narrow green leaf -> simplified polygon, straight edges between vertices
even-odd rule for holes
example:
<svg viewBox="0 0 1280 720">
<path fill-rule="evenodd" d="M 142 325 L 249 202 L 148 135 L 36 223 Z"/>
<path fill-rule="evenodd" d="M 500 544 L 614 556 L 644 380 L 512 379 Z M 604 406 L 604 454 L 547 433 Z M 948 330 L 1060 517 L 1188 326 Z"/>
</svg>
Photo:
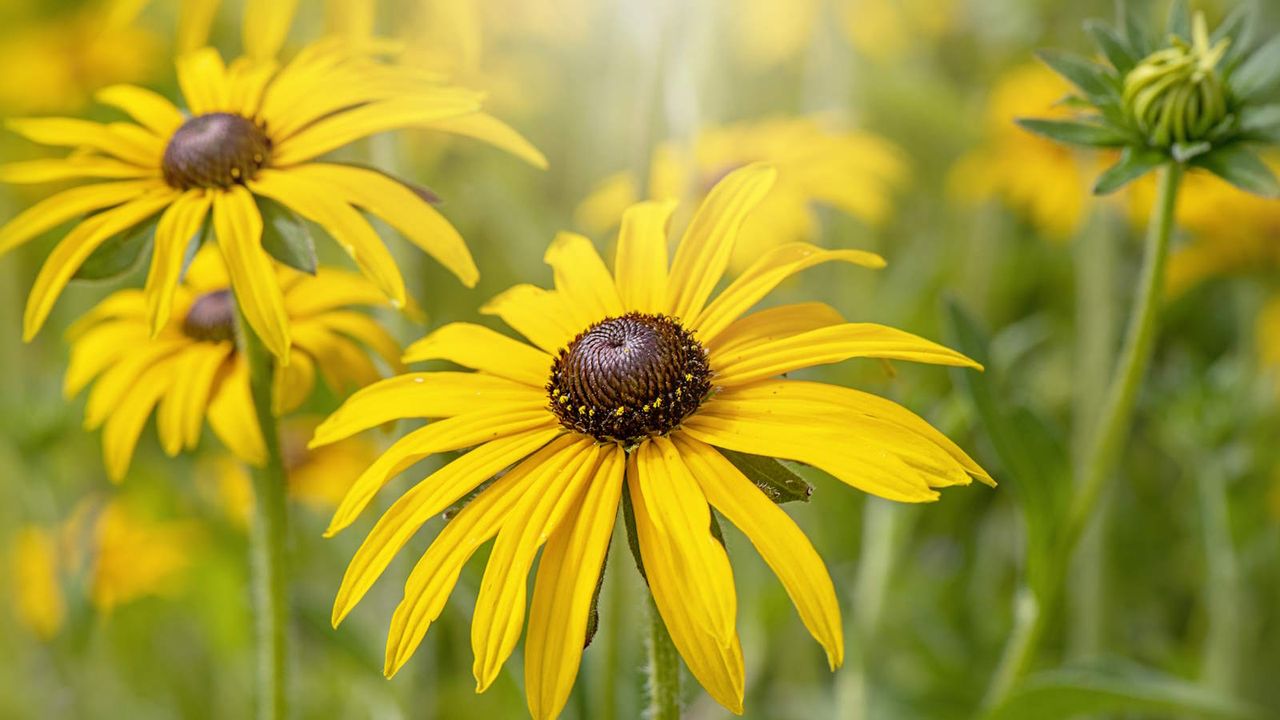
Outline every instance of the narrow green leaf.
<svg viewBox="0 0 1280 720">
<path fill-rule="evenodd" d="M 1239 144 L 1220 147 L 1193 160 L 1192 165 L 1208 170 L 1240 189 L 1263 197 L 1272 198 L 1280 197 L 1280 185 L 1271 169 L 1255 154 Z"/>
<path fill-rule="evenodd" d="M 1118 147 L 1126 145 L 1131 140 L 1126 133 L 1108 125 L 1094 124 L 1071 120 L 1055 120 L 1020 118 L 1016 120 L 1018 125 L 1031 132 L 1059 142 L 1095 147 Z"/>
<path fill-rule="evenodd" d="M 1137 64 L 1138 60 L 1134 52 L 1115 30 L 1108 25 L 1098 20 L 1090 20 L 1085 22 L 1085 28 L 1108 60 L 1122 76 L 1126 74 Z"/>
<path fill-rule="evenodd" d="M 1166 23 L 1166 33 L 1190 41 L 1191 31 L 1191 18 L 1187 0 L 1173 0 L 1169 8 Z"/>
<path fill-rule="evenodd" d="M 1156 168 L 1168 159 L 1164 154 L 1153 150 L 1136 150 L 1130 147 L 1124 150 L 1119 161 L 1104 172 L 1096 182 L 1092 192 L 1098 195 L 1104 195 L 1112 193 Z"/>
<path fill-rule="evenodd" d="M 1087 715 L 1134 714 L 1163 717 L 1191 717 L 1215 720 L 1249 720 L 1262 717 L 1260 710 L 1228 696 L 1180 678 L 1130 664 L 1109 663 L 1103 666 L 1055 669 L 1032 675 L 999 707 L 989 713 L 986 720 L 1021 720 L 1029 717 L 1038 720 L 1055 720 Z"/>
<path fill-rule="evenodd" d="M 1246 1 L 1238 4 L 1226 17 L 1211 35 L 1211 46 L 1223 39 L 1230 39 L 1230 44 L 1222 62 L 1224 67 L 1232 67 L 1246 52 L 1251 42 L 1252 29 L 1255 25 L 1254 18 L 1254 7 L 1253 3 Z"/>
<path fill-rule="evenodd" d="M 1275 37 L 1248 56 L 1228 77 L 1228 82 L 1233 93 L 1237 100 L 1246 104 L 1251 100 L 1260 100 L 1275 90 L 1280 78 L 1280 37 Z"/>
<path fill-rule="evenodd" d="M 73 276 L 77 280 L 104 280 L 116 278 L 127 273 L 136 267 L 142 258 L 150 254 L 158 221 L 157 216 L 109 238 L 91 253 Z"/>
<path fill-rule="evenodd" d="M 304 220 L 294 212 L 281 204 L 268 198 L 257 196 L 256 200 L 263 219 L 262 247 L 268 254 L 288 266 L 312 275 L 316 273 L 318 262 L 314 240 Z"/>
<path fill-rule="evenodd" d="M 1049 67 L 1084 92 L 1091 102 L 1098 104 L 1117 101 L 1119 96 L 1119 78 L 1106 67 L 1073 53 L 1051 50 L 1041 50 L 1036 55 Z"/>
<path fill-rule="evenodd" d="M 628 490 L 624 487 L 622 494 L 622 501 L 624 521 L 628 544 L 631 553 L 637 570 L 643 580 L 648 583 L 638 539 L 638 533 L 634 508 Z"/>
<path fill-rule="evenodd" d="M 595 588 L 593 592 L 583 648 L 584 650 L 590 646 L 599 628 L 599 601 L 603 583 L 607 570 L 608 558 L 612 545 L 612 534 L 602 562 Z"/>
<path fill-rule="evenodd" d="M 1243 138 L 1248 141 L 1280 143 L 1280 103 L 1260 106 L 1251 106 L 1244 108 L 1241 112 L 1239 129 Z"/>
<path fill-rule="evenodd" d="M 812 486 L 776 459 L 768 457 L 736 452 L 724 449 L 718 450 L 740 471 L 758 487 L 769 499 L 778 504 L 795 501 L 808 502 L 813 492 Z"/>
<path fill-rule="evenodd" d="M 1138 7 L 1141 3 L 1129 1 L 1122 2 L 1124 17 L 1123 28 L 1130 47 L 1139 61 L 1151 54 L 1154 50 L 1147 24 L 1138 14 Z"/>
</svg>

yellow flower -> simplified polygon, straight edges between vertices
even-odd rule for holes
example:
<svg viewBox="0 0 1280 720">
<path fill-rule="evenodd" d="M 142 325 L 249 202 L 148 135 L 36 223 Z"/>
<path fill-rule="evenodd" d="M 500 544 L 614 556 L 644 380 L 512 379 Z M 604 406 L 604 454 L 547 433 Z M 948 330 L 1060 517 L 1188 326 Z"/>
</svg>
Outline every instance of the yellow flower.
<svg viewBox="0 0 1280 720">
<path fill-rule="evenodd" d="M 200 533 L 196 525 L 188 521 L 160 521 L 144 516 L 121 502 L 115 501 L 108 503 L 91 522 L 92 562 L 89 578 L 90 601 L 100 612 L 109 613 L 117 607 L 145 597 L 171 595 L 183 589 L 193 550 L 199 542 Z"/>
<path fill-rule="evenodd" d="M 739 270 L 767 251 L 783 243 L 810 240 L 817 234 L 816 206 L 828 205 L 874 225 L 886 220 L 891 208 L 891 192 L 905 180 L 906 166 L 902 152 L 887 140 L 866 132 L 829 132 L 814 118 L 782 118 L 705 129 L 697 136 L 690 153 L 682 153 L 673 143 L 660 146 L 652 158 L 647 196 L 651 199 L 702 199 L 713 185 L 731 171 L 756 161 L 772 163 L 778 170 L 778 182 L 744 226 L 731 265 Z M 574 217 L 579 227 L 592 234 L 602 234 L 615 226 L 623 210 L 640 199 L 633 179 L 625 172 L 604 179 L 580 205 Z"/>
<path fill-rule="evenodd" d="M 186 252 L 210 215 L 214 237 L 230 272 L 232 286 L 247 321 L 276 357 L 288 359 L 291 336 L 283 297 L 270 256 L 262 246 L 263 220 L 260 203 L 276 202 L 325 228 L 393 303 L 405 303 L 405 284 L 390 250 L 359 210 L 377 215 L 439 261 L 469 287 L 479 276 L 469 251 L 456 230 L 415 190 L 375 169 L 314 159 L 371 134 L 406 127 L 428 127 L 482 139 L 531 157 L 537 154 L 516 132 L 479 110 L 478 94 L 440 84 L 411 67 L 381 63 L 347 43 L 335 40 L 311 45 L 278 72 L 273 63 L 238 60 L 225 68 L 217 52 L 206 47 L 178 60 L 178 78 L 192 115 L 186 116 L 162 96 L 135 86 L 113 86 L 98 93 L 98 99 L 131 115 L 138 123 L 100 123 L 64 118 L 10 120 L 10 128 L 38 143 L 77 148 L 65 159 L 29 161 L 0 167 L 0 180 L 25 183 L 80 178 L 109 180 L 60 192 L 20 214 L 0 230 L 0 254 L 68 220 L 93 212 L 59 243 L 43 267 L 30 294 L 24 320 L 24 336 L 30 340 L 45 321 L 59 294 L 85 260 L 108 239 L 159 215 L 146 293 L 151 334 L 165 328 Z"/>
<path fill-rule="evenodd" d="M 746 533 L 790 593 L 804 623 L 826 650 L 832 669 L 844 658 L 837 599 L 824 565 L 797 525 L 715 448 L 784 458 L 812 465 L 863 491 L 908 503 L 936 500 L 940 488 L 991 478 L 960 449 L 912 412 L 876 395 L 822 383 L 778 379 L 795 370 L 862 357 L 973 367 L 975 363 L 952 350 L 896 329 L 869 323 L 846 323 L 833 308 L 816 302 L 745 313 L 788 277 L 814 265 L 837 261 L 876 269 L 884 264 L 875 254 L 788 242 L 767 252 L 714 299 L 710 299 L 728 265 L 739 229 L 776 180 L 775 169 L 757 163 L 732 172 L 712 189 L 689 225 L 668 269 L 666 228 L 674 202 L 643 202 L 625 211 L 612 275 L 587 238 L 565 232 L 547 250 L 556 290 L 519 284 L 481 308 L 527 337 L 532 346 L 473 323 L 448 324 L 406 349 L 405 361 L 447 360 L 475 371 L 411 372 L 360 390 L 318 428 L 312 445 L 321 446 L 400 417 L 442 418 L 400 439 L 359 478 L 334 515 L 330 535 L 351 523 L 392 476 L 431 454 L 474 447 L 405 493 L 377 523 L 348 566 L 332 617 L 339 624 L 422 525 L 481 486 L 479 493 L 444 527 L 411 574 L 388 639 L 385 672 L 391 676 L 406 662 L 439 614 L 469 556 L 496 536 L 475 609 L 472 632 L 478 690 L 487 689 L 514 648 L 524 626 L 526 578 L 544 541 L 525 642 L 525 685 L 532 715 L 555 718 L 567 699 L 578 669 L 593 595 L 623 493 L 633 507 L 641 555 L 659 612 L 693 675 L 724 707 L 741 712 L 744 664 L 735 628 L 736 598 L 728 556 L 712 534 L 709 504 Z"/>
<path fill-rule="evenodd" d="M 61 584 L 58 543 L 55 534 L 46 529 L 34 526 L 21 528 L 10 543 L 10 580 L 7 584 L 12 590 L 12 597 L 17 618 L 21 624 L 42 640 L 49 640 L 57 634 L 65 622 L 66 607 Z"/>
<path fill-rule="evenodd" d="M 951 173 L 950 184 L 953 194 L 963 200 L 974 202 L 1000 200 L 1022 213 L 1037 227 L 1057 239 L 1070 238 L 1082 221 L 1097 163 L 1082 159 L 1077 152 L 1061 144 L 1032 134 L 1016 126 L 1013 121 L 1019 117 L 1070 117 L 1070 113 L 1058 104 L 1072 91 L 1065 81 L 1043 65 L 1034 64 L 1015 68 L 998 80 L 987 102 L 984 140 L 978 148 L 961 158 Z"/>
<path fill-rule="evenodd" d="M 73 349 L 63 389 L 70 398 L 96 380 L 87 401 L 85 424 L 88 429 L 103 428 L 104 457 L 109 477 L 116 482 L 124 477 L 142 429 L 154 409 L 162 448 L 171 456 L 197 445 L 205 417 L 220 440 L 242 460 L 255 464 L 263 463 L 265 450 L 250 396 L 247 361 L 237 352 L 234 340 L 236 307 L 230 281 L 216 253 L 202 250 L 173 294 L 173 313 L 154 339 L 150 336 L 147 301 L 144 292 L 132 289 L 115 292 L 87 314 L 69 333 Z M 364 386 L 382 376 L 362 345 L 366 346 L 394 368 L 399 368 L 399 345 L 374 319 L 351 308 L 385 302 L 377 287 L 359 275 L 322 267 L 314 278 L 275 264 L 272 281 L 283 287 L 283 310 L 292 325 L 294 337 L 288 364 L 276 366 L 274 405 L 278 415 L 295 408 L 310 395 L 318 372 L 335 391 Z"/>
</svg>

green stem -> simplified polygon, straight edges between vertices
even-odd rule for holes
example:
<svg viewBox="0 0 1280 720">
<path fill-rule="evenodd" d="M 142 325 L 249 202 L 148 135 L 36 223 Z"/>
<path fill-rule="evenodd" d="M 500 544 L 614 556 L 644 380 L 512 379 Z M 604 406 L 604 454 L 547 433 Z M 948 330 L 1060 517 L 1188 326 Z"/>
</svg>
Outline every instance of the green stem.
<svg viewBox="0 0 1280 720">
<path fill-rule="evenodd" d="M 1105 401 L 1101 422 L 1088 445 L 1076 492 L 1057 543 L 1050 579 L 1039 598 L 1028 588 L 1021 589 L 1015 609 L 1015 624 L 985 699 L 986 708 L 996 708 L 1005 700 L 1032 661 L 1046 628 L 1051 609 L 1056 601 L 1076 546 L 1092 518 L 1106 481 L 1111 475 L 1122 447 L 1128 436 L 1134 405 L 1152 355 L 1162 297 L 1163 279 L 1174 222 L 1174 214 L 1182 173 L 1181 165 L 1169 163 L 1160 172 L 1158 195 L 1144 250 L 1144 261 L 1134 309 L 1129 321 L 1121 354 Z"/>
<path fill-rule="evenodd" d="M 1230 529 L 1230 515 L 1227 500 L 1226 480 L 1219 464 L 1203 463 L 1196 474 L 1200 500 L 1209 581 L 1206 585 L 1208 632 L 1204 643 L 1202 677 L 1204 684 L 1232 697 L 1237 691 L 1241 621 L 1241 608 L 1238 602 L 1240 579 L 1239 569 Z"/>
<path fill-rule="evenodd" d="M 650 627 L 648 642 L 649 666 L 649 710 L 645 716 L 650 720 L 679 720 L 680 714 L 679 696 L 680 692 L 679 657 L 663 621 L 651 598 L 649 605 Z"/>
<path fill-rule="evenodd" d="M 254 510 L 251 549 L 253 576 L 253 593 L 257 650 L 257 717 L 261 720 L 283 720 L 288 714 L 287 671 L 288 608 L 285 570 L 287 526 L 286 477 L 272 400 L 273 392 L 274 360 L 267 349 L 241 317 L 239 337 L 240 348 L 248 364 L 253 405 L 264 442 L 266 461 L 262 467 L 253 469 Z"/>
<path fill-rule="evenodd" d="M 870 678 L 868 674 L 875 657 L 875 642 L 898 551 L 897 543 L 899 519 L 903 510 L 898 504 L 868 496 L 863 512 L 863 528 L 858 570 L 855 579 L 851 605 L 858 610 L 853 618 L 849 666 L 842 672 L 836 691 L 837 717 L 853 720 L 873 717 Z"/>
</svg>

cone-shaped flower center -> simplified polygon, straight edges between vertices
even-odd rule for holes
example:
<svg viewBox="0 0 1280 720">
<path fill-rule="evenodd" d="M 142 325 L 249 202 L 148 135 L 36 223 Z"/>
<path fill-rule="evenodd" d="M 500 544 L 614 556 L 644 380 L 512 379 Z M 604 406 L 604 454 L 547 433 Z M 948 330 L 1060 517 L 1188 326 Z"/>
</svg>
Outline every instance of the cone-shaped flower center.
<svg viewBox="0 0 1280 720">
<path fill-rule="evenodd" d="M 1203 15 L 1199 13 L 1195 19 L 1191 43 L 1175 37 L 1172 46 L 1155 52 L 1143 60 L 1128 73 L 1124 79 L 1123 98 L 1126 111 L 1139 131 L 1143 133 L 1152 146 L 1164 148 L 1176 143 L 1194 143 L 1206 139 L 1212 130 L 1228 116 L 1227 91 L 1216 69 L 1230 44 L 1226 38 L 1211 46 Z"/>
<path fill-rule="evenodd" d="M 186 335 L 195 340 L 209 342 L 217 342 L 233 340 L 235 336 L 236 308 L 234 298 L 230 290 L 218 290 L 199 296 L 191 306 L 184 321 L 183 330 Z"/>
<path fill-rule="evenodd" d="M 177 129 L 169 140 L 162 159 L 162 170 L 165 181 L 172 187 L 183 190 L 194 188 L 226 188 L 253 178 L 266 163 L 270 155 L 271 141 L 260 127 L 247 118 L 232 113 L 210 113 L 190 118 Z"/>
<path fill-rule="evenodd" d="M 556 358 L 547 388 L 553 411 L 566 428 L 595 437 L 598 441 L 632 444 L 645 437 L 669 433 L 698 408 L 712 388 L 706 349 L 671 316 L 632 313 L 598 322 L 579 334 Z"/>
</svg>

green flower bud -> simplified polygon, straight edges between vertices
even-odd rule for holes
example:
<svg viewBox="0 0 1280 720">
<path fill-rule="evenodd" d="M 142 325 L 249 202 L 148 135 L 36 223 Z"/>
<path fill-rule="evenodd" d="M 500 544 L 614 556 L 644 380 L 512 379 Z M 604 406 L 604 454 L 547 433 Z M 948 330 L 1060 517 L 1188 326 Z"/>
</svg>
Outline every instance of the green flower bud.
<svg viewBox="0 0 1280 720">
<path fill-rule="evenodd" d="M 1154 52 L 1137 64 L 1124 78 L 1122 99 L 1126 111 L 1134 126 L 1153 147 L 1166 148 L 1174 144 L 1190 144 L 1206 139 L 1211 131 L 1228 116 L 1227 90 L 1217 69 L 1229 46 L 1229 39 L 1225 38 L 1211 46 L 1204 15 L 1198 13 L 1194 20 L 1191 44 L 1176 36 L 1171 38 L 1172 46 Z"/>
</svg>

